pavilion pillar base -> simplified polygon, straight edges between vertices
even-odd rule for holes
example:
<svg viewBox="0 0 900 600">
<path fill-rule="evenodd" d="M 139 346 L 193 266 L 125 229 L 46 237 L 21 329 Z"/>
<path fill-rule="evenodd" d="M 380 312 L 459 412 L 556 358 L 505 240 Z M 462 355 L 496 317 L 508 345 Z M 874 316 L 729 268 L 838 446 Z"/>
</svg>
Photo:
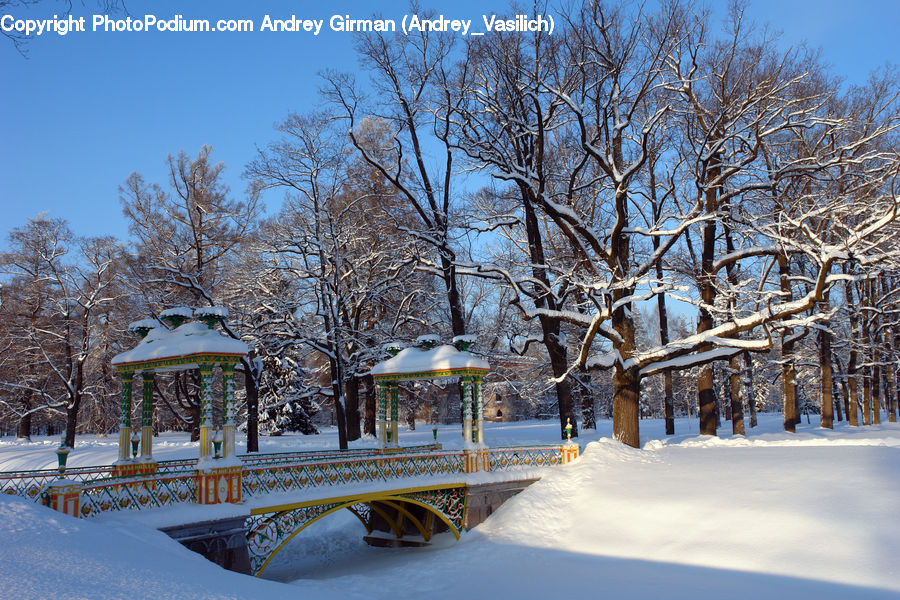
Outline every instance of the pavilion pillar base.
<svg viewBox="0 0 900 600">
<path fill-rule="evenodd" d="M 210 425 L 201 425 L 199 434 L 200 458 L 201 461 L 208 459 L 212 459 L 213 455 L 213 449 L 212 441 L 214 433 L 214 428 Z"/>
<path fill-rule="evenodd" d="M 490 451 L 486 446 L 477 450 L 479 470 L 485 472 L 490 472 Z"/>
<path fill-rule="evenodd" d="M 56 479 L 45 486 L 42 493 L 46 505 L 55 510 L 76 518 L 79 518 L 79 503 L 80 493 L 83 487 L 81 482 L 65 479 Z"/>
<path fill-rule="evenodd" d="M 196 503 L 201 504 L 238 503 L 242 501 L 242 465 L 217 467 L 210 465 L 198 469 L 197 476 L 197 486 Z"/>
<path fill-rule="evenodd" d="M 562 446 L 562 464 L 567 464 L 573 461 L 578 458 L 579 454 L 579 446 L 572 442 L 568 442 Z"/>
<path fill-rule="evenodd" d="M 137 459 L 129 459 L 117 461 L 112 465 L 113 469 L 112 474 L 113 477 L 125 477 L 139 475 L 155 474 L 158 470 L 158 466 L 155 460 L 147 460 L 139 458 Z"/>
<path fill-rule="evenodd" d="M 465 469 L 465 473 L 484 472 L 490 472 L 490 450 L 486 447 L 471 447 L 464 449 Z"/>
</svg>

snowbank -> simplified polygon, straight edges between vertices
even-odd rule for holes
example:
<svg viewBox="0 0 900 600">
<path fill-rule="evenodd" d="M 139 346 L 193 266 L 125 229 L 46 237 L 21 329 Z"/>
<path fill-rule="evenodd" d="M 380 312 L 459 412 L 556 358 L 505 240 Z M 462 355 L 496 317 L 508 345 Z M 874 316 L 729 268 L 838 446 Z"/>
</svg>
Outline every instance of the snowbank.
<svg viewBox="0 0 900 600">
<path fill-rule="evenodd" d="M 135 523 L 128 526 L 106 526 L 82 519 L 75 519 L 16 498 L 0 497 L 0 594 L 4 598 L 21 600 L 64 599 L 186 598 L 197 599 L 280 598 L 297 598 L 296 588 L 244 576 L 224 570 L 183 547 L 161 532 Z"/>
<path fill-rule="evenodd" d="M 321 569 L 289 585 L 260 581 L 221 570 L 145 525 L 117 520 L 98 522 L 75 520 L 17 499 L 0 498 L 0 596 L 7 598 L 253 598 L 308 597 L 386 599 L 426 597 L 447 599 L 463 593 L 476 598 L 657 598 L 676 599 L 721 598 L 900 599 L 900 580 L 895 553 L 900 544 L 900 524 L 895 516 L 900 490 L 900 427 L 896 424 L 825 431 L 804 423 L 796 436 L 778 432 L 779 418 L 766 416 L 748 438 L 711 438 L 689 433 L 653 439 L 662 429 L 662 422 L 642 421 L 644 449 L 636 450 L 599 436 L 608 432 L 609 424 L 603 422 L 579 461 L 547 472 L 543 479 L 512 499 L 474 531 L 464 534 L 460 542 L 422 549 L 375 549 L 362 546 L 363 527 L 346 515 L 323 518 L 320 542 L 314 529 L 302 532 L 286 547 L 276 576 L 291 581 L 291 561 L 303 554 L 330 555 L 336 570 Z M 559 423 L 531 423 L 495 425 L 494 435 L 507 443 L 551 442 Z M 269 440 L 271 451 L 296 449 L 297 443 L 332 442 L 331 431 L 322 436 Z M 0 457 L 28 451 L 30 444 L 0 443 Z M 431 432 L 408 432 L 412 442 Z M 36 444 L 43 453 L 53 454 L 50 445 Z M 697 425 L 678 422 L 679 432 Z M 359 551 L 349 562 L 346 553 Z"/>
</svg>

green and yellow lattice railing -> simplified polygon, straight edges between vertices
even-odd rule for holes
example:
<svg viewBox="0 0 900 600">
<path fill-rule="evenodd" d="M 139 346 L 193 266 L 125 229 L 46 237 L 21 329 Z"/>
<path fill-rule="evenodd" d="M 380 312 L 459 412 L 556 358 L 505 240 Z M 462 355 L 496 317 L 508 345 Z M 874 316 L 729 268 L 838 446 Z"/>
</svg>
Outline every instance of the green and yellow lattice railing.
<svg viewBox="0 0 900 600">
<path fill-rule="evenodd" d="M 464 459 L 461 451 L 447 452 L 433 452 L 381 454 L 357 457 L 350 460 L 333 459 L 322 461 L 274 465 L 244 468 L 242 478 L 242 489 L 245 496 L 285 492 L 307 488 L 384 481 L 405 477 L 458 473 L 464 472 Z"/>
<path fill-rule="evenodd" d="M 442 451 L 431 445 L 415 449 L 405 448 L 390 452 L 381 452 L 370 449 L 243 455 L 242 494 L 245 498 L 271 493 L 281 493 L 317 487 L 330 487 L 360 483 L 383 482 L 404 478 L 465 473 L 466 457 L 462 450 Z M 196 500 L 196 460 L 176 460 L 157 462 L 158 472 L 112 478 L 112 467 L 83 467 L 68 469 L 65 477 L 83 484 L 80 513 L 84 516 L 94 516 L 103 512 L 162 507 Z M 488 448 L 490 471 L 514 470 L 518 468 L 555 466 L 563 463 L 563 445 Z M 22 497 L 37 502 L 41 500 L 41 490 L 51 481 L 59 477 L 57 470 L 43 470 L 0 473 L 0 493 Z"/>
<path fill-rule="evenodd" d="M 111 478 L 95 481 L 85 484 L 80 496 L 80 517 L 92 517 L 104 513 L 128 510 L 156 508 L 194 502 L 196 498 L 196 471 L 191 470 L 176 474 L 155 474 L 151 475 Z"/>
<path fill-rule="evenodd" d="M 525 446 L 490 448 L 490 471 L 510 469 L 522 467 L 541 467 L 561 465 L 563 461 L 561 444 L 556 446 L 540 447 Z"/>
</svg>

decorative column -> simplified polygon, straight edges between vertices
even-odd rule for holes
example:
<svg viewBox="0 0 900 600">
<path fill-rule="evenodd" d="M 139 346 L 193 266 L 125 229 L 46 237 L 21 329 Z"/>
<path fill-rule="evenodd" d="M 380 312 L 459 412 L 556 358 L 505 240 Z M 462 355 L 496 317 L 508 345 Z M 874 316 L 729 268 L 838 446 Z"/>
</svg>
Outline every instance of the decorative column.
<svg viewBox="0 0 900 600">
<path fill-rule="evenodd" d="M 480 445 L 484 445 L 484 425 L 483 408 L 482 385 L 482 379 L 476 376 L 473 380 L 473 409 L 475 421 L 476 435 L 473 441 Z"/>
<path fill-rule="evenodd" d="M 142 374 L 142 399 L 141 460 L 149 462 L 152 461 L 152 428 L 153 406 L 153 395 L 154 371 L 144 371 Z"/>
<path fill-rule="evenodd" d="M 480 463 L 479 459 L 479 455 L 473 443 L 473 419 L 472 408 L 473 378 L 469 376 L 461 376 L 462 399 L 461 399 L 463 410 L 463 449 L 465 461 L 465 472 L 470 473 L 478 471 Z"/>
<path fill-rule="evenodd" d="M 567 437 L 567 441 L 561 447 L 561 459 L 562 464 L 567 464 L 578 458 L 579 454 L 579 447 L 576 443 L 572 442 L 571 435 L 573 427 L 569 418 L 567 418 L 567 423 L 565 429 Z"/>
<path fill-rule="evenodd" d="M 223 421 L 224 449 L 223 454 L 226 459 L 236 455 L 235 448 L 235 431 L 234 408 L 234 364 L 221 364 L 223 384 Z"/>
<path fill-rule="evenodd" d="M 461 400 L 463 408 L 463 433 L 464 445 L 468 445 L 472 443 L 473 438 L 472 407 L 471 397 L 472 383 L 472 379 L 467 376 L 462 376 L 461 380 L 462 396 Z"/>
<path fill-rule="evenodd" d="M 473 388 L 472 399 L 473 409 L 476 426 L 476 433 L 473 440 L 477 447 L 477 470 L 488 472 L 490 469 L 490 452 L 484 441 L 483 393 L 482 390 L 482 380 L 481 376 L 473 376 Z"/>
<path fill-rule="evenodd" d="M 119 441 L 119 451 L 118 462 L 124 462 L 129 460 L 131 455 L 129 447 L 131 432 L 132 387 L 132 383 L 134 374 L 133 372 L 120 372 L 121 382 L 120 422 Z"/>
<path fill-rule="evenodd" d="M 209 364 L 201 364 L 199 367 L 201 375 L 200 390 L 200 461 L 211 459 L 213 455 L 212 450 L 213 423 L 212 400 L 213 376 L 213 365 Z"/>
<path fill-rule="evenodd" d="M 387 392 L 384 383 L 376 382 L 377 389 L 376 393 L 377 411 L 377 438 L 381 446 L 384 447 L 386 443 L 387 419 Z"/>
<path fill-rule="evenodd" d="M 399 383 L 395 381 L 390 383 L 390 418 L 391 446 L 395 447 L 399 446 L 399 441 L 398 437 L 399 431 L 398 425 L 399 407 Z"/>
<path fill-rule="evenodd" d="M 79 510 L 79 504 L 82 482 L 65 479 L 66 460 L 71 448 L 65 447 L 65 436 L 63 436 L 57 449 L 59 478 L 52 481 L 43 487 L 40 493 L 43 505 L 76 518 L 80 517 Z"/>
</svg>

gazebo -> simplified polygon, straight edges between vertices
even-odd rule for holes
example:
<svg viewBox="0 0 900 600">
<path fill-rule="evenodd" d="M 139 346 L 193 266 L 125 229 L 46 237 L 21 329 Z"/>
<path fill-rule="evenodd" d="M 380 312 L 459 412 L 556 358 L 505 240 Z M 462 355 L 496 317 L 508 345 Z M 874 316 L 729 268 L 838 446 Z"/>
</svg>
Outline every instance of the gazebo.
<svg viewBox="0 0 900 600">
<path fill-rule="evenodd" d="M 483 400 L 482 381 L 490 367 L 488 362 L 472 354 L 468 350 L 475 342 L 474 336 L 458 336 L 453 339 L 453 345 L 439 345 L 440 339 L 432 334 L 418 337 L 416 347 L 402 349 L 399 344 L 388 344 L 384 347 L 392 357 L 375 365 L 371 371 L 377 386 L 377 423 L 379 444 L 384 448 L 399 448 L 398 429 L 399 381 L 458 379 L 462 389 L 463 423 L 462 432 L 467 459 L 466 471 L 488 470 L 488 454 L 484 439 Z"/>
<path fill-rule="evenodd" d="M 118 460 L 113 464 L 116 476 L 156 473 L 157 466 L 152 454 L 153 385 L 155 373 L 160 372 L 200 369 L 200 442 L 198 468 L 199 480 L 197 501 L 201 503 L 240 502 L 241 464 L 235 453 L 234 384 L 235 365 L 248 353 L 248 345 L 215 331 L 215 324 L 227 317 L 227 309 L 220 307 L 205 307 L 192 310 L 186 306 L 162 311 L 159 316 L 166 326 L 152 318 L 131 323 L 128 329 L 142 337 L 137 346 L 114 357 L 111 362 L 121 376 L 122 388 Z M 132 382 L 136 372 L 142 373 L 141 436 L 132 431 Z M 214 431 L 212 400 L 216 365 L 222 372 L 222 432 Z M 223 442 L 222 454 L 213 452 L 213 441 Z M 140 456 L 136 456 L 138 440 L 140 444 Z M 129 454 L 129 441 L 133 443 L 132 454 Z"/>
</svg>

